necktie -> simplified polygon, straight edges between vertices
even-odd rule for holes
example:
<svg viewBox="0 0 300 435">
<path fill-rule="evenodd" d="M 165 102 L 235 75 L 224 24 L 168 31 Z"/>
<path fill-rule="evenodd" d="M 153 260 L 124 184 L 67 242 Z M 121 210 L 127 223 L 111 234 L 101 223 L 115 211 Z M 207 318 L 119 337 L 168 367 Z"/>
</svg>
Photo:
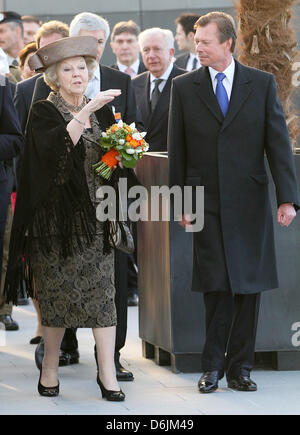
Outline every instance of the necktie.
<svg viewBox="0 0 300 435">
<path fill-rule="evenodd" d="M 130 75 L 131 78 L 134 78 L 135 74 L 134 70 L 130 67 L 127 67 L 125 71 L 128 75 Z"/>
<path fill-rule="evenodd" d="M 17 60 L 15 58 L 12 62 L 12 65 L 18 67 L 18 65 L 19 65 Z"/>
<path fill-rule="evenodd" d="M 216 95 L 218 102 L 224 116 L 225 118 L 228 108 L 229 102 L 227 93 L 225 88 L 222 82 L 223 80 L 226 76 L 224 73 L 218 73 L 216 76 L 217 80 Z"/>
<path fill-rule="evenodd" d="M 198 59 L 195 57 L 193 61 L 193 65 L 192 68 L 193 70 L 197 69 L 198 63 Z"/>
<path fill-rule="evenodd" d="M 151 108 L 152 112 L 153 112 L 160 97 L 161 93 L 159 89 L 159 87 L 160 83 L 164 80 L 160 79 L 156 79 L 155 81 L 154 79 L 155 86 L 152 93 L 151 100 Z"/>
</svg>

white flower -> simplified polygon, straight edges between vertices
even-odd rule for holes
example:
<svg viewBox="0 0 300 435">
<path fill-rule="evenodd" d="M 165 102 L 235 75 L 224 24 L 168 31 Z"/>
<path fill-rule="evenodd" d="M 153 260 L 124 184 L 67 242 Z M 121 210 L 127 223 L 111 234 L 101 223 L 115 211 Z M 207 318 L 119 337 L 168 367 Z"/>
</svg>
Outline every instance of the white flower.
<svg viewBox="0 0 300 435">
<path fill-rule="evenodd" d="M 127 148 L 126 151 L 127 154 L 134 154 L 135 152 L 135 150 L 131 148 Z"/>
<path fill-rule="evenodd" d="M 107 136 L 106 132 L 102 132 L 101 135 L 103 137 L 107 137 Z"/>
<path fill-rule="evenodd" d="M 121 120 L 117 123 L 118 127 L 118 128 L 122 128 L 123 126 L 124 125 L 122 120 Z"/>
<path fill-rule="evenodd" d="M 135 130 L 136 126 L 135 128 L 135 123 L 134 122 L 130 124 L 129 127 L 133 130 Z"/>
<path fill-rule="evenodd" d="M 135 133 L 132 135 L 133 139 L 138 141 L 142 140 L 142 136 L 138 133 Z"/>
<path fill-rule="evenodd" d="M 125 144 L 125 140 L 124 139 L 120 139 L 119 142 L 120 145 L 124 145 Z"/>
<path fill-rule="evenodd" d="M 146 132 L 141 132 L 140 134 L 143 139 L 146 135 L 148 133 Z"/>
<path fill-rule="evenodd" d="M 136 153 L 141 153 L 143 151 L 142 148 L 136 148 Z"/>
</svg>

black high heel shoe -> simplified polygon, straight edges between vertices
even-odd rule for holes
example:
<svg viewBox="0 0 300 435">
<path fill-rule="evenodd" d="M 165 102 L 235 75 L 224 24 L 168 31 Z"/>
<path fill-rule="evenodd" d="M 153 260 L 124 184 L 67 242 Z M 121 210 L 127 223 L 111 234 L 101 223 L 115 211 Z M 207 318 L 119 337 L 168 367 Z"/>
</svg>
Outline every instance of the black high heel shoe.
<svg viewBox="0 0 300 435">
<path fill-rule="evenodd" d="M 38 386 L 38 391 L 41 396 L 48 397 L 55 397 L 59 395 L 59 382 L 57 386 L 53 387 L 45 387 L 41 384 L 42 368 L 41 366 L 40 372 L 40 376 Z"/>
<path fill-rule="evenodd" d="M 102 383 L 99 377 L 99 375 L 97 375 L 97 382 L 100 388 L 102 395 L 102 397 L 109 401 L 124 401 L 125 397 L 125 395 L 122 391 L 122 390 L 117 391 L 111 390 L 107 390 Z"/>
</svg>

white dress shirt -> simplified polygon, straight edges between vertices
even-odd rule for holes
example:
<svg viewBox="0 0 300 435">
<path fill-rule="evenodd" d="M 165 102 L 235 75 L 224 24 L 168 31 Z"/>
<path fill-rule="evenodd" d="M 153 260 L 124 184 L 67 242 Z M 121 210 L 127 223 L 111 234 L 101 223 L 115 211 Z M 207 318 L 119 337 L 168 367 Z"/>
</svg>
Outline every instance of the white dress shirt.
<svg viewBox="0 0 300 435">
<path fill-rule="evenodd" d="M 196 68 L 197 69 L 201 67 L 200 61 L 197 55 L 192 53 L 191 52 L 185 69 L 188 71 L 192 71 L 193 69 L 194 59 L 198 60 L 197 61 Z"/>
<path fill-rule="evenodd" d="M 171 73 L 174 66 L 173 62 L 171 62 L 169 66 L 163 74 L 163 75 L 159 77 L 155 77 L 151 72 L 150 75 L 150 101 L 151 99 L 152 93 L 154 89 L 155 85 L 154 81 L 158 79 L 162 79 L 163 80 L 160 84 L 159 86 L 159 90 L 162 94 L 162 92 L 169 77 Z"/>
<path fill-rule="evenodd" d="M 230 100 L 232 89 L 234 77 L 235 69 L 235 62 L 233 58 L 232 57 L 232 61 L 228 67 L 223 71 L 222 71 L 225 75 L 226 76 L 223 80 L 222 82 L 226 90 L 228 96 L 228 100 Z M 209 70 L 212 82 L 214 93 L 216 92 L 217 81 L 216 76 L 220 71 L 217 71 L 211 67 L 209 67 Z"/>
<path fill-rule="evenodd" d="M 87 98 L 92 99 L 100 92 L 101 88 L 101 82 L 100 71 L 100 67 L 97 67 L 95 71 L 94 72 L 92 79 L 90 80 L 86 89 L 85 93 L 84 93 Z"/>
<path fill-rule="evenodd" d="M 135 77 L 138 73 L 138 71 L 140 63 L 140 59 L 137 59 L 130 67 L 133 71 Z M 122 64 L 118 61 L 117 60 L 117 65 L 120 71 L 126 73 L 126 68 L 127 70 L 128 66 Z"/>
</svg>

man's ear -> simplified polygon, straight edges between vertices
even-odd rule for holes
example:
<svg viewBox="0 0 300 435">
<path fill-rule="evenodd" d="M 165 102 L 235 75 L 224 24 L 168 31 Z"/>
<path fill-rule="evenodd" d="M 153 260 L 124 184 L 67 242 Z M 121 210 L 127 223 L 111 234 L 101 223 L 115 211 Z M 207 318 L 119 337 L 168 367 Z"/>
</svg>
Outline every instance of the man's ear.
<svg viewBox="0 0 300 435">
<path fill-rule="evenodd" d="M 194 40 L 195 36 L 195 33 L 191 31 L 191 32 L 188 33 L 187 38 L 190 40 Z"/>
<path fill-rule="evenodd" d="M 110 43 L 110 46 L 114 54 L 115 54 L 114 48 L 114 44 L 112 40 Z"/>
</svg>

